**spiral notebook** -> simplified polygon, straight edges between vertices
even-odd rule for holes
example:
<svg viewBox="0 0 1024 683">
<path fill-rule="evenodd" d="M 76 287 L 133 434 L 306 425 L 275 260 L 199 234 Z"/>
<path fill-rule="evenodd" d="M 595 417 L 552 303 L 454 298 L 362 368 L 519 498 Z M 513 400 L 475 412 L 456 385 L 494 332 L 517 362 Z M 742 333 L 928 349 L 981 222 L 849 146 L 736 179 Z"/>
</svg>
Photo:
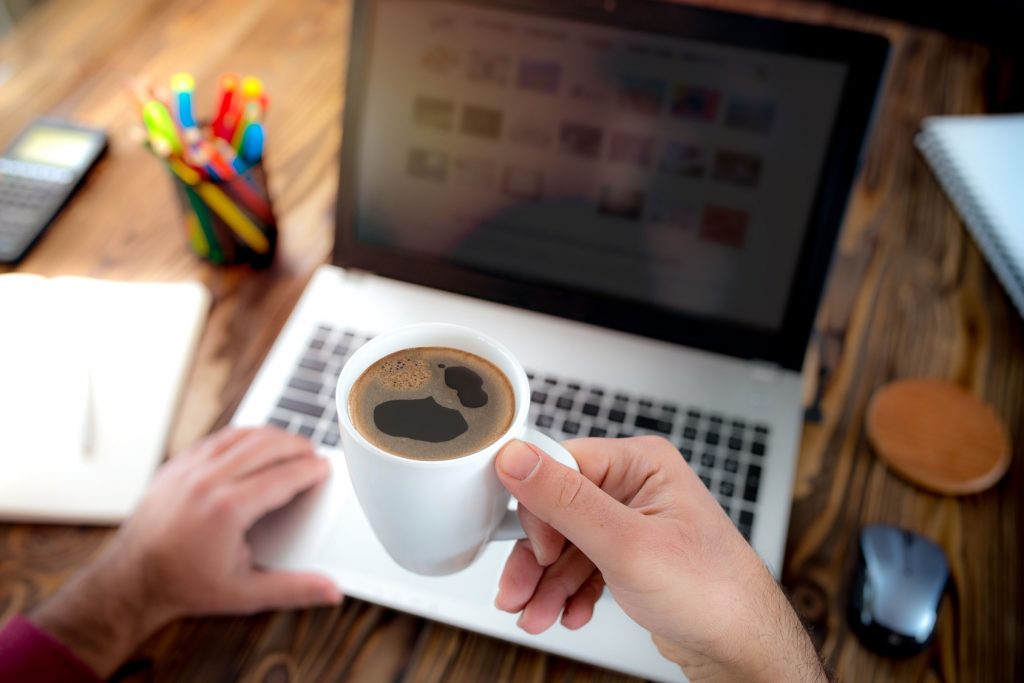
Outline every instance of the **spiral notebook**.
<svg viewBox="0 0 1024 683">
<path fill-rule="evenodd" d="M 1001 115 L 995 116 L 931 117 L 924 119 L 922 132 L 916 137 L 916 144 L 926 159 L 1020 313 L 1024 318 L 1024 115 Z"/>
</svg>

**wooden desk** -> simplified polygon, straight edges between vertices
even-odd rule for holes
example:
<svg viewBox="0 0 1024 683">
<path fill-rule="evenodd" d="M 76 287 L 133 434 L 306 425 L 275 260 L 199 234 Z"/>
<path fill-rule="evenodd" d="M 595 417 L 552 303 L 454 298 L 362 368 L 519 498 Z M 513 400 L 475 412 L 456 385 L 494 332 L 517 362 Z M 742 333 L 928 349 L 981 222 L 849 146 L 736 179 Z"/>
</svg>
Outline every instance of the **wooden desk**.
<svg viewBox="0 0 1024 683">
<path fill-rule="evenodd" d="M 983 47 L 814 3 L 721 0 L 716 5 L 884 32 L 894 43 L 891 77 L 863 173 L 855 190 L 808 362 L 811 377 L 824 366 L 823 422 L 805 427 L 783 582 L 811 624 L 822 653 L 845 680 L 888 679 L 1010 681 L 1024 675 L 1024 600 L 1020 530 L 1024 525 L 1024 328 L 910 141 L 923 115 L 983 111 L 982 78 L 989 52 Z M 49 0 L 0 44 L 0 142 L 6 142 L 36 115 L 51 112 L 98 124 L 113 132 L 110 155 L 19 271 L 139 280 L 198 278 L 211 288 L 215 301 L 172 440 L 172 451 L 227 422 L 315 266 L 329 258 L 349 3 L 340 1 L 168 0 Z M 336 609 L 270 614 L 244 619 L 208 619 L 180 622 L 159 633 L 138 653 L 139 680 L 567 681 L 624 680 L 603 671 L 353 600 Z M 259 73 L 272 93 L 269 170 L 282 227 L 280 259 L 270 272 L 210 268 L 187 254 L 170 183 L 157 163 L 130 141 L 126 131 L 136 118 L 120 87 L 124 78 L 140 73 L 163 80 L 179 69 L 196 74 L 201 106 L 211 106 L 213 80 L 224 70 Z M 994 404 L 1014 433 L 1016 458 L 1001 484 L 984 494 L 957 500 L 920 492 L 888 471 L 865 443 L 862 426 L 866 401 L 876 386 L 911 374 L 944 377 L 960 383 Z M 862 649 L 845 624 L 844 605 L 855 536 L 863 524 L 877 521 L 901 524 L 938 539 L 950 555 L 956 588 L 942 610 L 937 641 L 927 654 L 897 664 Z M 0 622 L 34 605 L 98 552 L 110 530 L 0 524 Z"/>
</svg>

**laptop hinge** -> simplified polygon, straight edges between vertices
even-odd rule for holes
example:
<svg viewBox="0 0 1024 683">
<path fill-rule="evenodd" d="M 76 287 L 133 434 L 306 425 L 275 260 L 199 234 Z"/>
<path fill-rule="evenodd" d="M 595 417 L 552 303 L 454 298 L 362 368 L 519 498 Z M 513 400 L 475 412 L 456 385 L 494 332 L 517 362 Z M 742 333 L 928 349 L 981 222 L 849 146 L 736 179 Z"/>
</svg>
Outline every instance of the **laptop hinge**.
<svg viewBox="0 0 1024 683">
<path fill-rule="evenodd" d="M 782 375 L 780 366 L 774 363 L 757 359 L 749 360 L 749 369 L 751 378 L 763 382 L 770 383 L 778 381 Z"/>
</svg>

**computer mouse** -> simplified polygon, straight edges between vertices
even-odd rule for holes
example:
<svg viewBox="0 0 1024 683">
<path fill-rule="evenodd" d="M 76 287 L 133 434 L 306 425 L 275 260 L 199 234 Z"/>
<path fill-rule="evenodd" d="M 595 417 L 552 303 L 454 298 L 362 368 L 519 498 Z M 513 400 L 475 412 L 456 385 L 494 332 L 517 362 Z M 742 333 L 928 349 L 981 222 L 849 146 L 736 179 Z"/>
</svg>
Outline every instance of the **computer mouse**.
<svg viewBox="0 0 1024 683">
<path fill-rule="evenodd" d="M 940 604 L 949 578 L 948 562 L 942 549 L 933 542 L 915 533 L 888 525 L 877 524 L 864 527 L 859 540 L 860 556 L 850 598 L 848 615 L 853 629 L 863 644 L 880 653 L 895 657 L 907 657 L 922 651 L 929 642 L 934 632 Z"/>
</svg>

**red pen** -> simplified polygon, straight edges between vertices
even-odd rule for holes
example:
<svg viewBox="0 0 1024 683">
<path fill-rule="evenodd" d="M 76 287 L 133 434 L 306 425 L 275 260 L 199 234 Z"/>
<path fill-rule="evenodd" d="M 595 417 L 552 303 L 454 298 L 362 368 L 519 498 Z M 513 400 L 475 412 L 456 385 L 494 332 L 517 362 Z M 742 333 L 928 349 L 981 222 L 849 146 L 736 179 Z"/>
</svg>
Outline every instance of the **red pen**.
<svg viewBox="0 0 1024 683">
<path fill-rule="evenodd" d="M 213 144 L 204 139 L 200 142 L 201 157 L 212 171 L 212 175 L 221 181 L 229 181 L 234 179 L 238 174 L 237 170 L 229 163 Z"/>
<path fill-rule="evenodd" d="M 215 117 L 212 123 L 212 129 L 215 136 L 229 141 L 237 124 L 237 120 L 240 115 L 241 103 L 238 91 L 239 78 L 234 74 L 226 74 L 221 77 L 219 100 Z"/>
</svg>

